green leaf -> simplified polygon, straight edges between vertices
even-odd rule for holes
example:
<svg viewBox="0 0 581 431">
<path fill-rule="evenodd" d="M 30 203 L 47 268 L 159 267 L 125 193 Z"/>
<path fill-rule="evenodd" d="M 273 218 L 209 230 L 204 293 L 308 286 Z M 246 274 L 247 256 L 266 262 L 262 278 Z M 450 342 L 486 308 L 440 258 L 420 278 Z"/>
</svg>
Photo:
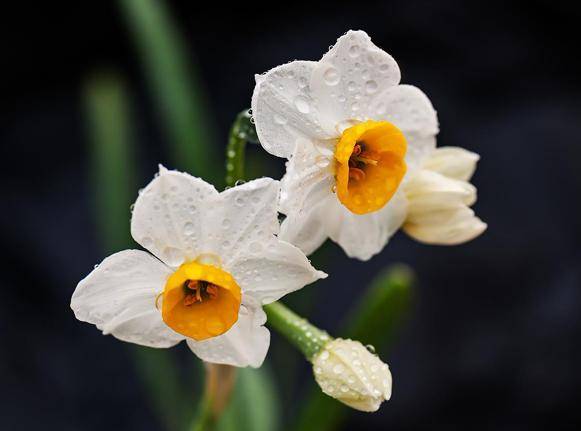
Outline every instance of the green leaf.
<svg viewBox="0 0 581 431">
<path fill-rule="evenodd" d="M 219 169 L 219 158 L 224 148 L 217 144 L 213 125 L 206 111 L 207 104 L 193 60 L 188 54 L 191 50 L 187 47 L 171 17 L 165 2 L 158 0 L 121 0 L 120 4 L 129 27 L 133 35 L 140 54 L 148 82 L 154 97 L 154 101 L 172 143 L 172 159 L 173 167 L 201 176 L 218 186 L 222 180 Z"/>
<path fill-rule="evenodd" d="M 383 272 L 375 278 L 365 292 L 359 303 L 350 313 L 343 331 L 341 337 L 355 339 L 365 344 L 370 344 L 369 349 L 376 349 L 380 356 L 386 353 L 389 346 L 394 340 L 401 325 L 410 312 L 413 296 L 412 288 L 413 282 L 413 273 L 409 267 L 402 265 L 394 265 Z M 339 425 L 352 410 L 334 399 L 323 394 L 320 388 L 317 386 L 312 388 L 305 402 L 296 422 L 295 431 L 328 431 L 336 429 Z"/>
<path fill-rule="evenodd" d="M 137 189 L 133 159 L 135 149 L 133 131 L 130 119 L 130 108 L 126 89 L 120 77 L 114 73 L 100 73 L 89 79 L 84 88 L 83 96 L 86 116 L 87 129 L 90 146 L 90 168 L 93 192 L 95 197 L 94 206 L 95 220 L 102 246 L 106 252 L 113 252 L 126 248 L 131 244 L 130 229 L 130 206 L 136 195 Z"/>
<path fill-rule="evenodd" d="M 217 431 L 276 431 L 279 427 L 278 419 L 280 415 L 280 403 L 277 390 L 274 385 L 274 377 L 267 366 L 263 365 L 260 369 L 243 368 L 239 370 L 237 380 L 231 402 L 217 424 Z"/>
<path fill-rule="evenodd" d="M 131 120 L 131 105 L 128 92 L 122 79 L 116 73 L 100 73 L 89 79 L 84 88 L 83 99 L 85 108 L 88 136 L 91 148 L 90 168 L 95 200 L 94 204 L 97 228 L 104 250 L 109 253 L 132 247 L 133 243 L 130 234 L 130 206 L 137 194 L 133 124 Z M 194 410 L 192 397 L 185 394 L 181 387 L 176 365 L 170 351 L 131 346 L 131 352 L 138 375 L 144 384 L 146 391 L 161 422 L 168 431 L 182 431 L 186 422 L 186 416 Z"/>
</svg>

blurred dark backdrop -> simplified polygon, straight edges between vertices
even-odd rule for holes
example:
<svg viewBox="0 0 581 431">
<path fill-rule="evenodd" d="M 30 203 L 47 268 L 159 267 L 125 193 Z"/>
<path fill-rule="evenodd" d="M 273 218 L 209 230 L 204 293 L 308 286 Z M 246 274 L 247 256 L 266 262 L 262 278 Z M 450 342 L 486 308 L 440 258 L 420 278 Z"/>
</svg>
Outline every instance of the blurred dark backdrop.
<svg viewBox="0 0 581 431">
<path fill-rule="evenodd" d="M 168 3 L 197 65 L 222 146 L 235 113 L 248 107 L 256 74 L 293 59 L 317 59 L 349 28 L 366 30 L 377 45 L 394 55 L 402 70 L 402 81 L 418 86 L 429 95 L 440 116 L 439 144 L 465 147 L 482 155 L 474 181 L 480 193 L 475 212 L 490 225 L 486 234 L 469 244 L 451 248 L 423 246 L 398 233 L 384 252 L 367 263 L 350 262 L 335 245 L 329 247 L 325 269 L 332 276 L 311 289 L 320 289 L 311 320 L 333 331 L 337 319 L 354 299 L 335 292 L 362 287 L 387 263 L 399 261 L 413 265 L 419 279 L 413 315 L 387 357 L 394 375 L 394 396 L 376 415 L 354 414 L 344 428 L 407 430 L 449 429 L 496 430 L 573 429 L 581 423 L 579 388 L 581 384 L 581 225 L 580 221 L 581 95 L 578 32 L 581 10 L 571 2 L 362 1 L 347 3 L 203 4 L 185 1 Z M 3 254 L 0 263 L 0 429 L 5 430 L 157 430 L 161 429 L 144 396 L 125 345 L 74 319 L 68 304 L 76 283 L 105 256 L 95 228 L 93 189 L 89 182 L 88 147 L 80 91 L 87 77 L 97 70 L 114 70 L 124 75 L 134 101 L 133 111 L 138 123 L 140 185 L 148 183 L 160 161 L 169 165 L 164 137 L 148 94 L 136 51 L 114 2 L 86 2 L 72 6 L 52 2 L 11 8 L 4 12 L 3 47 L 0 159 L 2 163 L 0 230 Z M 283 162 L 264 156 L 273 175 L 280 175 Z M 184 346 L 176 349 L 189 358 Z"/>
</svg>

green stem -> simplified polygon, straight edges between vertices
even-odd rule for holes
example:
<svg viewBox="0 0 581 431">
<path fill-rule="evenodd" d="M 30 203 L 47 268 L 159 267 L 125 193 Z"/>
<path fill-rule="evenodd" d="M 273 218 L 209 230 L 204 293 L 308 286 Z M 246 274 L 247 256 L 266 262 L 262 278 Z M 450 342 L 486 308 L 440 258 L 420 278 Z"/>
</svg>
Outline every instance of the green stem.
<svg viewBox="0 0 581 431">
<path fill-rule="evenodd" d="M 231 128 L 226 153 L 226 175 L 225 179 L 226 187 L 233 187 L 236 183 L 238 181 L 244 180 L 245 152 L 245 148 L 247 142 L 245 134 L 241 133 L 241 122 L 250 117 L 248 111 L 242 111 L 237 115 L 236 119 Z"/>
<path fill-rule="evenodd" d="M 414 274 L 409 267 L 400 264 L 392 266 L 377 276 L 369 287 L 365 290 L 359 303 L 349 314 L 349 318 L 341 333 L 349 337 L 377 347 L 380 352 L 385 353 L 385 348 L 392 343 L 405 317 L 409 315 L 413 297 L 413 288 Z M 350 412 L 348 408 L 322 393 L 319 387 L 313 387 L 309 395 L 307 395 L 292 430 L 297 431 L 331 431 L 336 429 Z"/>
<path fill-rule="evenodd" d="M 268 319 L 269 325 L 286 337 L 288 341 L 300 350 L 310 362 L 313 357 L 331 338 L 326 332 L 313 325 L 280 302 L 275 302 L 268 305 L 264 306 Z"/>
<path fill-rule="evenodd" d="M 255 144 L 259 143 L 249 110 L 244 110 L 238 114 L 231 128 L 226 153 L 226 187 L 233 187 L 237 181 L 244 181 L 245 177 L 245 149 L 248 142 Z"/>
<path fill-rule="evenodd" d="M 264 307 L 268 317 L 268 324 L 283 335 L 310 360 L 331 338 L 326 332 L 309 323 L 306 319 L 302 318 L 280 302 L 275 302 Z M 244 180 L 245 150 L 247 142 L 258 143 L 257 135 L 248 110 L 238 113 L 231 129 L 226 154 L 226 187 L 234 187 L 236 182 Z"/>
</svg>

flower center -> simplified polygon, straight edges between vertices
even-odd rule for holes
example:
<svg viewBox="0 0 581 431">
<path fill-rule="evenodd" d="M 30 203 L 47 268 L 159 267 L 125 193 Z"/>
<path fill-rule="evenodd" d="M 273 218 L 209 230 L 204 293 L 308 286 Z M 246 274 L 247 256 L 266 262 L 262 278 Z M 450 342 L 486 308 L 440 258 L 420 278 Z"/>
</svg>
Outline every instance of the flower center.
<svg viewBox="0 0 581 431">
<path fill-rule="evenodd" d="M 241 299 L 241 290 L 232 275 L 215 266 L 196 262 L 190 262 L 182 265 L 168 278 L 163 293 L 162 316 L 165 323 L 175 331 L 195 340 L 200 341 L 220 335 L 228 331 L 237 320 Z"/>
<path fill-rule="evenodd" d="M 342 204 L 355 214 L 364 214 L 376 211 L 380 209 L 389 202 L 404 177 L 406 170 L 405 156 L 407 147 L 405 137 L 399 129 L 389 122 L 369 120 L 346 129 L 339 140 L 335 151 L 336 167 L 336 189 L 338 197 Z"/>
</svg>

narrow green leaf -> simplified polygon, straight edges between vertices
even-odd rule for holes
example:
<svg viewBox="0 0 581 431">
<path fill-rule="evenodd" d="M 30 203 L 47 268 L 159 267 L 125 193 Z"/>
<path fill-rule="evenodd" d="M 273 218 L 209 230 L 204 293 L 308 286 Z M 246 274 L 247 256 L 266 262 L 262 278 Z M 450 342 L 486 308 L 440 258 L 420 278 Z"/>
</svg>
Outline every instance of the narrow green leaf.
<svg viewBox="0 0 581 431">
<path fill-rule="evenodd" d="M 258 369 L 245 368 L 239 370 L 236 384 L 231 402 L 217 424 L 217 431 L 276 431 L 279 427 L 278 419 L 280 415 L 280 403 L 277 390 L 274 385 L 274 377 L 266 364 Z"/>
<path fill-rule="evenodd" d="M 207 104 L 200 81 L 189 50 L 179 32 L 164 1 L 156 0 L 121 0 L 120 5 L 138 48 L 155 103 L 172 144 L 172 162 L 174 167 L 204 178 L 218 186 L 222 179 L 219 173 L 219 158 L 224 148 L 217 144 L 213 126 L 206 112 Z"/>
<path fill-rule="evenodd" d="M 405 318 L 410 312 L 413 294 L 412 290 L 413 276 L 411 269 L 403 265 L 394 265 L 383 272 L 375 278 L 356 307 L 349 315 L 341 337 L 355 339 L 365 344 L 369 344 L 369 349 L 376 349 L 380 356 L 385 353 L 394 339 Z M 328 431 L 337 429 L 339 425 L 352 410 L 332 398 L 324 395 L 318 386 L 312 389 L 304 404 L 294 428 L 295 431 Z"/>
<path fill-rule="evenodd" d="M 122 79 L 114 73 L 101 73 L 93 77 L 86 83 L 83 94 L 91 156 L 90 163 L 91 167 L 92 187 L 95 197 L 94 203 L 97 228 L 102 245 L 107 253 L 114 252 L 134 246 L 130 236 L 130 206 L 137 194 L 137 185 L 135 173 L 135 147 L 129 96 Z M 181 431 L 185 422 L 185 415 L 193 409 L 193 397 L 185 396 L 180 386 L 175 363 L 169 351 L 135 346 L 131 346 L 131 351 L 137 372 L 165 429 L 172 431 Z M 190 405 L 184 405 L 188 400 Z"/>
<path fill-rule="evenodd" d="M 130 118 L 130 109 L 125 87 L 120 77 L 112 73 L 102 73 L 92 77 L 86 84 L 83 92 L 88 135 L 90 146 L 90 167 L 94 197 L 95 219 L 102 247 L 109 253 L 128 247 L 131 243 L 130 230 L 130 205 L 136 195 L 137 188 L 133 161 L 135 148 Z"/>
</svg>

